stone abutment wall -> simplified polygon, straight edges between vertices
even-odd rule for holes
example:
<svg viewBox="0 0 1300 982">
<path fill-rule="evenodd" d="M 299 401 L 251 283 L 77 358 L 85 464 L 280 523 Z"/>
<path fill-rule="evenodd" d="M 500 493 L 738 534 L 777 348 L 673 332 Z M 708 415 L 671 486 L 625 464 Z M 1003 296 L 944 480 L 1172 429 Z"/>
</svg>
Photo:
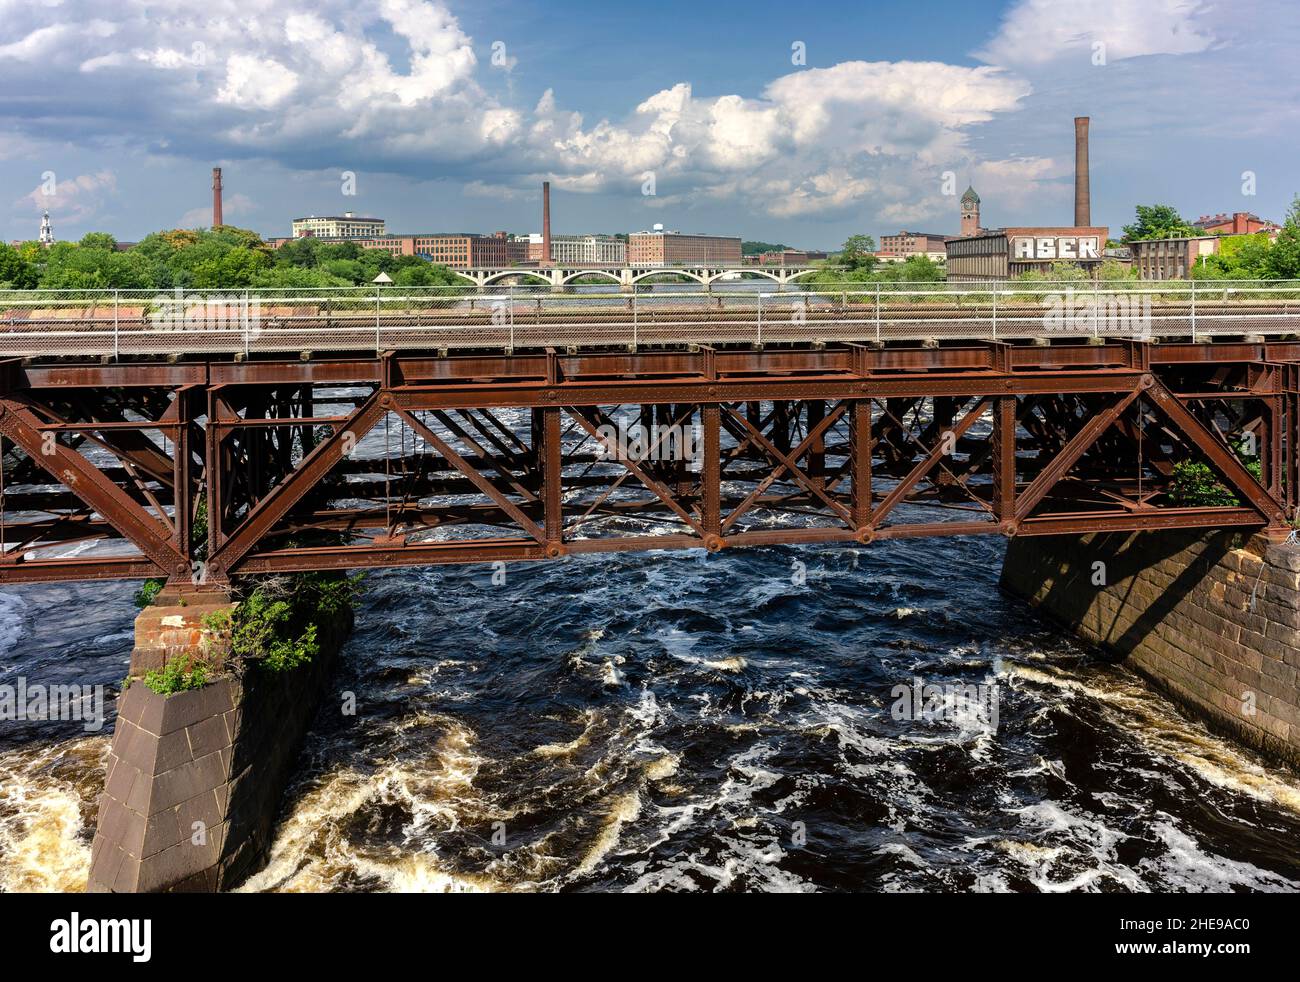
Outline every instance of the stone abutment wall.
<svg viewBox="0 0 1300 982">
<path fill-rule="evenodd" d="M 1297 690 L 1300 650 L 1300 547 L 1274 544 L 1250 533 L 1172 531 L 1016 538 L 1010 541 L 1002 575 L 1002 587 L 1021 597 L 1080 636 L 1112 652 L 1173 699 L 1203 718 L 1211 727 L 1280 762 L 1300 768 L 1300 694 Z"/>
</svg>

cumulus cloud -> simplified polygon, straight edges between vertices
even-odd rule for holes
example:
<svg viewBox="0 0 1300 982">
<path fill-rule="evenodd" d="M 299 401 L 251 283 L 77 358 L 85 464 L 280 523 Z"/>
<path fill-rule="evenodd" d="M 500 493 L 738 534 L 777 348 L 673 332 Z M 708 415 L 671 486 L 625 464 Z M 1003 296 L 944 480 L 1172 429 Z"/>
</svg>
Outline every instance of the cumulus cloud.
<svg viewBox="0 0 1300 982">
<path fill-rule="evenodd" d="M 116 190 L 116 177 L 111 171 L 104 171 L 61 179 L 53 172 L 30 192 L 17 200 L 14 204 L 19 208 L 40 213 L 46 211 L 57 212 L 61 220 L 76 224 L 93 217 L 98 213 L 106 198 Z"/>
<path fill-rule="evenodd" d="M 170 0 L 66 1 L 48 6 L 0 0 L 0 89 L 19 90 L 40 69 L 43 110 L 0 121 L 34 139 L 108 145 L 127 139 L 149 151 L 211 159 L 266 158 L 296 171 L 318 171 L 344 160 L 363 160 L 368 169 L 413 177 L 460 178 L 469 196 L 504 199 L 532 192 L 539 177 L 576 192 L 620 193 L 639 201 L 646 175 L 654 175 L 655 204 L 740 201 L 779 217 L 831 218 L 870 211 L 883 220 L 915 221 L 952 212 L 952 201 L 941 193 L 947 174 L 958 173 L 1022 197 L 1060 176 L 1052 160 L 1021 155 L 989 160 L 972 139 L 987 123 L 1020 111 L 1034 92 L 1034 67 L 1104 39 L 1111 59 L 1202 51 L 1216 41 L 1195 0 L 1081 0 L 1064 6 L 1044 0 L 1021 0 L 1011 8 L 973 66 L 919 61 L 854 61 L 777 76 L 757 93 L 698 97 L 688 80 L 649 94 L 622 116 L 588 120 L 549 90 L 531 107 L 508 104 L 479 83 L 484 74 L 516 64 L 476 58 L 475 44 L 442 0 Z"/>
<path fill-rule="evenodd" d="M 1007 13 L 996 36 L 976 55 L 985 61 L 1004 66 L 1040 65 L 1082 51 L 1090 58 L 1094 43 L 1102 43 L 1107 61 L 1162 54 L 1176 55 L 1203 52 L 1216 40 L 1199 20 L 1210 8 L 1199 0 L 1079 0 L 1065 4 L 1052 0 L 1023 0 Z"/>
<path fill-rule="evenodd" d="M 241 193 L 223 194 L 223 221 L 229 222 L 232 217 L 247 216 L 255 213 L 257 205 L 250 197 Z M 187 210 L 175 225 L 179 228 L 208 228 L 211 224 L 213 215 L 211 203 Z"/>
</svg>

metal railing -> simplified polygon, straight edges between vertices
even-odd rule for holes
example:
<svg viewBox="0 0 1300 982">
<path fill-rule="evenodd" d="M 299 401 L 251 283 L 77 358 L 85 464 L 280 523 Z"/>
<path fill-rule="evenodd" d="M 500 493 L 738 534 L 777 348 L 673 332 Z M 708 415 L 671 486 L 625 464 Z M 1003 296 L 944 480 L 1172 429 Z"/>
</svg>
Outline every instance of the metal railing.
<svg viewBox="0 0 1300 982">
<path fill-rule="evenodd" d="M 0 291 L 0 356 L 123 356 L 156 354 L 330 351 L 705 344 L 1078 337 L 1146 338 L 1300 334 L 1300 281 L 1124 281 L 1117 283 L 1065 282 L 932 283 L 850 282 L 803 287 L 682 289 L 679 285 L 598 290 L 528 285 L 481 289 L 476 287 L 130 291 L 124 290 Z"/>
</svg>

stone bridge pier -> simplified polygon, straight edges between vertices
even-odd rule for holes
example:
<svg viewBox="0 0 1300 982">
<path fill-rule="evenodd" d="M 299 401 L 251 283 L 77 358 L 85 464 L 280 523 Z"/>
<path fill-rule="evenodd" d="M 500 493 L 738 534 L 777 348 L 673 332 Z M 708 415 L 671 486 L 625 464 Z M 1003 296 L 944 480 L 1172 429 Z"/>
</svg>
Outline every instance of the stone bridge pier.
<svg viewBox="0 0 1300 982">
<path fill-rule="evenodd" d="M 1280 763 L 1300 769 L 1300 547 L 1265 535 L 1239 531 L 1195 531 L 1181 530 L 1013 538 L 1009 544 L 1001 580 L 1004 587 L 1132 669 L 1216 731 Z"/>
<path fill-rule="evenodd" d="M 235 608 L 229 596 L 218 592 L 188 596 L 166 591 L 137 616 L 128 683 L 119 697 L 117 717 L 99 806 L 87 891 L 92 892 L 209 892 L 231 888 L 265 864 L 283 794 L 293 773 L 306 733 L 328 686 L 338 651 L 351 627 L 351 611 L 318 626 L 319 654 L 309 663 L 281 673 L 232 663 L 222 634 L 212 626 Z M 142 681 L 144 674 L 178 660 L 206 666 L 211 678 L 203 687 L 165 695 L 152 691 Z"/>
</svg>

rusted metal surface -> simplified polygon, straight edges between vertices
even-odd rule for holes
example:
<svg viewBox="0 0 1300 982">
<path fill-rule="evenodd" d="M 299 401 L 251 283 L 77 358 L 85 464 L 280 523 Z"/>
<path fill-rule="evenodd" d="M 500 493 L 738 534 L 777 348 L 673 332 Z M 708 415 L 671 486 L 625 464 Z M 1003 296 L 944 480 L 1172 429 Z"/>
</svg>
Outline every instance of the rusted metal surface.
<svg viewBox="0 0 1300 982">
<path fill-rule="evenodd" d="M 711 346 L 644 350 L 424 352 L 302 361 L 216 358 L 105 364 L 57 360 L 0 362 L 0 583 L 165 576 L 178 588 L 219 585 L 235 576 L 281 571 L 557 559 L 569 554 L 668 548 L 725 548 L 972 534 L 1029 535 L 1174 528 L 1255 527 L 1281 534 L 1297 510 L 1300 344 L 1287 341 L 1164 343 L 1113 339 L 1100 343 L 955 342 L 950 345 L 840 343 L 766 348 Z M 1189 499 L 1188 473 L 1200 483 Z"/>
</svg>

